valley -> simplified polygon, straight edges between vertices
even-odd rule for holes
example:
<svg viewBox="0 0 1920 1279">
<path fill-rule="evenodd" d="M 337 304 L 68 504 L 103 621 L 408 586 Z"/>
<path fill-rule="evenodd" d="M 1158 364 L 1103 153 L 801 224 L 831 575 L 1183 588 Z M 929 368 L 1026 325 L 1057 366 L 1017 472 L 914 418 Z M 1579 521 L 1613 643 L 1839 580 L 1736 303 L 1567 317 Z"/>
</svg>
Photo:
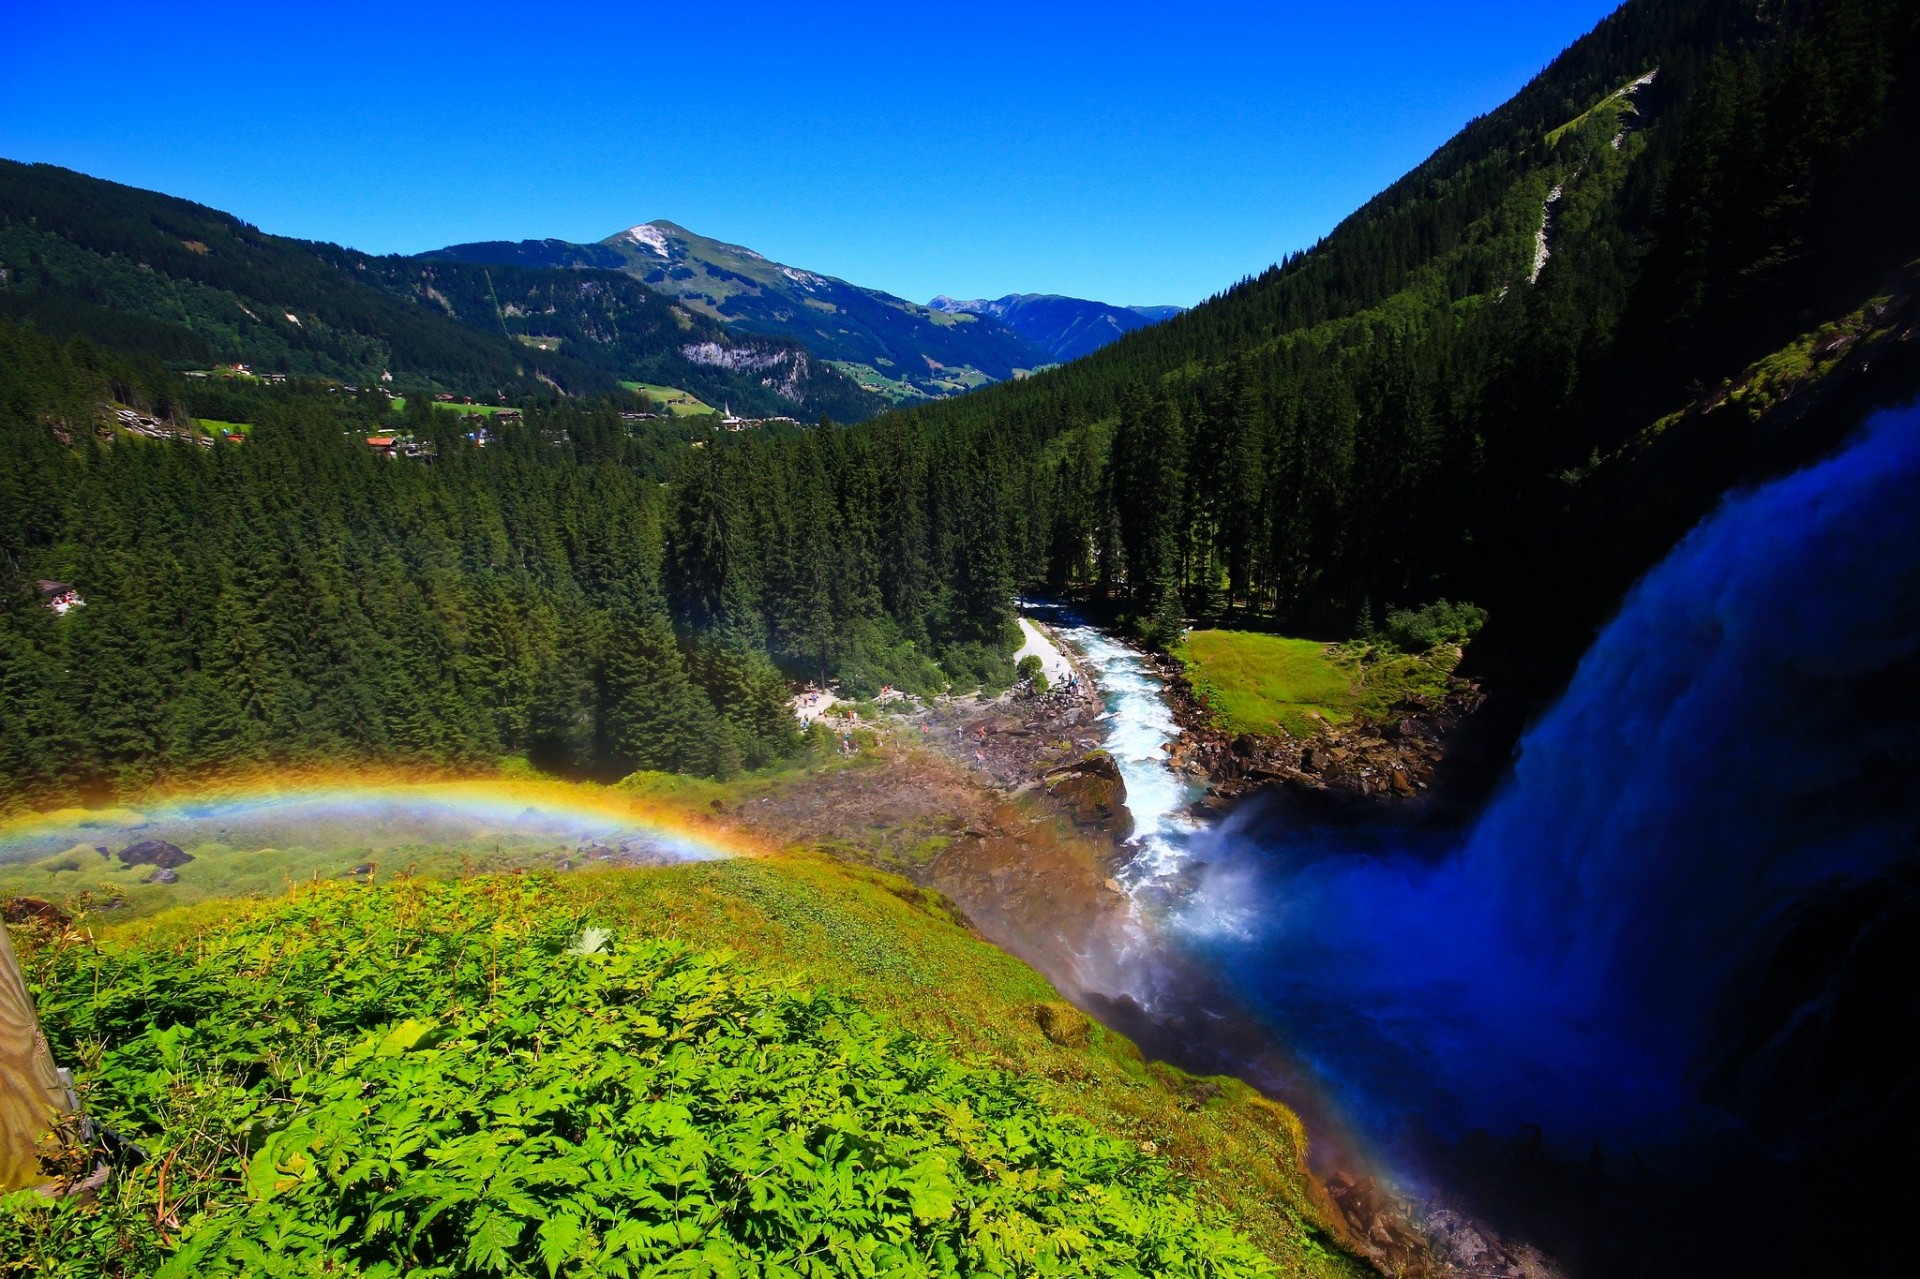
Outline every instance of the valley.
<svg viewBox="0 0 1920 1279">
<path fill-rule="evenodd" d="M 491 212 L 387 200 L 387 253 L 272 233 L 221 209 L 47 163 L 0 160 L 0 1058 L 0 1269 L 77 1279 L 234 1275 L 1021 1274 L 1588 1279 L 1903 1273 L 1894 1251 L 1847 1226 L 1897 1218 L 1910 1196 L 1920 800 L 1910 782 L 1920 715 L 1920 77 L 1920 13 L 1898 0 L 1628 0 L 1483 111 L 1313 241 L 1182 309 L 1004 292 L 1000 259 L 923 241 L 896 288 L 972 287 L 922 304 L 655 219 L 595 240 L 489 239 L 682 207 L 710 229 L 767 224 L 696 195 L 738 165 L 780 168 L 798 207 L 899 209 L 890 242 L 971 190 L 980 244 L 1010 244 L 984 210 L 1119 172 L 984 173 L 983 154 L 1034 154 L 1075 112 L 1018 113 L 996 93 L 896 95 L 902 122 L 942 116 L 942 191 L 822 160 L 815 114 L 847 109 L 869 130 L 885 76 L 786 95 L 730 91 L 646 139 L 780 137 L 836 183 L 829 197 L 779 149 L 715 152 L 713 173 L 558 145 L 545 177 Z M 1176 147 L 1211 159 L 1221 214 L 1102 256 L 1118 196 L 1048 233 L 1061 287 L 1118 298 L 1223 234 L 1236 182 L 1310 152 L 1249 135 L 1210 82 L 1128 101 L 1132 199 L 1180 186 L 1161 131 L 1192 99 L 1214 108 Z M 316 176 L 287 227 L 350 213 Z"/>
<path fill-rule="evenodd" d="M 924 306 L 832 277 L 771 261 L 752 249 L 713 240 L 666 220 L 639 224 L 592 245 L 550 240 L 455 245 L 421 256 L 425 259 L 564 270 L 616 269 L 709 319 L 747 331 L 798 341 L 865 390 L 894 405 L 946 397 L 1019 376 L 1090 351 L 1134 329 L 1178 314 L 1177 307 L 1115 308 L 1071 298 L 1016 295 L 993 302 L 963 303 L 943 296 Z"/>
</svg>

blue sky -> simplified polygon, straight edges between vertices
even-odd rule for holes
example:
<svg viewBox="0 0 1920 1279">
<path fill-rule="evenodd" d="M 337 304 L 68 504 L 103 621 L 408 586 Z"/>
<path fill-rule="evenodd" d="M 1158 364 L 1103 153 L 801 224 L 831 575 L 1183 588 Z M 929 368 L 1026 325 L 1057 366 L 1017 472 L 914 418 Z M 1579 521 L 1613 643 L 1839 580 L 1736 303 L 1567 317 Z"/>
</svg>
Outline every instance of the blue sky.
<svg viewBox="0 0 1920 1279">
<path fill-rule="evenodd" d="M 785 261 L 913 298 L 1054 291 L 1122 303 L 1193 303 L 1315 239 L 1475 116 L 1495 107 L 1614 6 L 1606 0 L 1471 3 L 1085 4 L 540 4 L 131 5 L 2 0 L 0 21 L 0 156 L 54 163 L 221 207 L 273 232 L 342 242 L 372 252 L 413 252 L 466 240 L 549 236 L 594 241 L 639 221 L 663 218 Z"/>
</svg>

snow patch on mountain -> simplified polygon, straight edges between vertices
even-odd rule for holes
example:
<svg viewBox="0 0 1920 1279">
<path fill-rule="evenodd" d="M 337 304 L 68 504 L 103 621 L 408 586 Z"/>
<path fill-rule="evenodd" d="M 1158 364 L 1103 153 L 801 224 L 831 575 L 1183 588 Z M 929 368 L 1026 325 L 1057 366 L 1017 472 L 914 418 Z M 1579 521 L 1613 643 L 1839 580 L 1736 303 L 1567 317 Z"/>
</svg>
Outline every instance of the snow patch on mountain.
<svg viewBox="0 0 1920 1279">
<path fill-rule="evenodd" d="M 670 245 L 664 233 L 657 227 L 651 224 L 638 224 L 623 233 L 624 237 L 638 247 L 645 249 L 664 259 L 671 258 Z"/>
</svg>

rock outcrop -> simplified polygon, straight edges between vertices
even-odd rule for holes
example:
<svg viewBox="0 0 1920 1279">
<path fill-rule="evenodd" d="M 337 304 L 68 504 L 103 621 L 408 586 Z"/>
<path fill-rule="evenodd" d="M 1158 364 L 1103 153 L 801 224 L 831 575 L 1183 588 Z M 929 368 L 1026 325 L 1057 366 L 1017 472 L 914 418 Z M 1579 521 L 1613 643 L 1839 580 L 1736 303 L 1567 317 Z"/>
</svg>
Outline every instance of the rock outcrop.
<svg viewBox="0 0 1920 1279">
<path fill-rule="evenodd" d="M 40 923 L 57 929 L 66 927 L 71 921 L 69 914 L 54 904 L 39 898 L 28 896 L 17 896 L 0 901 L 0 921 L 14 925 Z"/>
<path fill-rule="evenodd" d="M 1065 805 L 1077 823 L 1112 830 L 1116 824 L 1128 821 L 1125 782 L 1112 756 L 1106 750 L 1094 750 L 1076 762 L 1048 771 L 1043 778 L 1048 791 Z M 1115 830 L 1116 834 L 1124 836 L 1125 830 Z"/>
<path fill-rule="evenodd" d="M 1323 806 L 1359 808 L 1379 806 L 1421 808 L 1431 804 L 1438 770 L 1461 727 L 1486 700 L 1477 685 L 1461 680 L 1442 697 L 1411 696 L 1393 705 L 1386 716 L 1325 727 L 1310 738 L 1227 733 L 1215 727 L 1177 664 L 1162 662 L 1159 671 L 1183 733 L 1168 750 L 1171 767 L 1207 781 L 1210 790 L 1195 806 L 1198 816 L 1217 817 L 1254 791 L 1273 786 Z"/>
<path fill-rule="evenodd" d="M 149 865 L 162 869 L 176 868 L 194 860 L 193 856 L 185 852 L 177 846 L 162 840 L 145 840 L 130 846 L 119 853 L 120 860 L 127 866 Z"/>
</svg>

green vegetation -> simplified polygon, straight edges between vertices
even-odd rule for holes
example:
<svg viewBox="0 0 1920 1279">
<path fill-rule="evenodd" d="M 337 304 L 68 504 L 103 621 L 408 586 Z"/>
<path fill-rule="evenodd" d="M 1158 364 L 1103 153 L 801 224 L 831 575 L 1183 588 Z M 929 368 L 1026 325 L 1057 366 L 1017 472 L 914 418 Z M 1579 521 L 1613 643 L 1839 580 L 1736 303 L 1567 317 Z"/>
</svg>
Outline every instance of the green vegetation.
<svg viewBox="0 0 1920 1279">
<path fill-rule="evenodd" d="M 316 884 L 279 903 L 196 907 L 78 939 L 22 929 L 23 957 L 57 1057 L 76 1064 L 87 1111 L 145 1150 L 146 1161 L 120 1172 L 99 1205 L 18 1194 L 0 1208 L 0 1253 L 37 1274 L 633 1274 L 647 1272 L 838 1274 L 1359 1275 L 1312 1224 L 1297 1121 L 1239 1085 L 1145 1065 L 1127 1043 L 1084 1021 L 1027 968 L 969 935 L 936 899 L 890 877 L 802 858 L 648 871 L 385 885 Z"/>
<path fill-rule="evenodd" d="M 1332 647 L 1326 643 L 1250 632 L 1199 629 L 1189 633 L 1174 653 L 1184 666 L 1198 698 L 1208 707 L 1220 728 L 1230 732 L 1308 737 L 1322 725 L 1335 725 L 1350 719 L 1359 707 L 1360 696 L 1349 669 L 1334 658 Z"/>
<path fill-rule="evenodd" d="M 115 922 L 140 919 L 175 908 L 207 901 L 276 897 L 305 882 L 353 878 L 361 866 L 434 878 L 523 869 L 555 869 L 571 861 L 570 849 L 551 840 L 500 834 L 478 847 L 406 840 L 357 843 L 323 842 L 332 832 L 291 832 L 277 845 L 239 847 L 217 842 L 186 843 L 183 848 L 194 860 L 177 868 L 174 883 L 146 883 L 152 866 L 127 866 L 116 857 L 100 855 L 97 844 L 82 842 L 68 850 L 35 861 L 0 863 L 0 900 L 20 896 L 52 901 L 65 909 L 107 911 Z"/>
<path fill-rule="evenodd" d="M 306 382 L 274 387 L 176 377 L 159 365 L 0 321 L 0 611 L 0 807 L 61 800 L 85 789 L 134 790 L 161 779 L 267 766 L 373 761 L 470 767 L 517 754 L 552 772 L 609 778 L 646 768 L 727 776 L 794 756 L 801 746 L 787 704 L 789 679 L 840 675 L 851 696 L 872 696 L 885 682 L 915 693 L 1012 681 L 1013 494 L 969 458 L 970 444 L 898 432 L 821 431 L 712 438 L 702 451 L 684 447 L 699 427 L 629 428 L 618 412 L 632 400 L 528 402 L 522 422 L 496 420 L 488 448 L 470 446 L 459 418 L 414 395 L 396 419 L 384 395 Z M 132 439 L 101 445 L 94 429 L 107 402 L 253 424 L 245 449 L 211 450 Z M 434 464 L 374 456 L 365 437 L 398 429 L 434 451 Z M 40 607 L 35 578 L 73 582 L 88 603 L 61 618 Z"/>
<path fill-rule="evenodd" d="M 1244 631 L 1194 630 L 1173 650 L 1200 700 L 1220 728 L 1227 732 L 1310 737 L 1322 727 L 1337 726 L 1357 716 L 1382 717 L 1400 700 L 1413 696 L 1436 699 L 1445 695 L 1461 655 L 1459 647 L 1471 633 L 1472 606 L 1441 603 L 1416 612 L 1398 613 L 1388 620 L 1390 632 L 1399 618 L 1407 639 L 1415 641 L 1452 625 L 1444 637 L 1404 648 L 1384 637 L 1337 644 Z"/>
<path fill-rule="evenodd" d="M 1563 138 L 1576 134 L 1597 120 L 1604 128 L 1618 131 L 1638 114 L 1638 109 L 1629 95 L 1640 77 L 1630 82 L 1606 97 L 1593 107 L 1576 118 L 1548 132 L 1544 138 L 1549 146 L 1557 145 Z"/>
<path fill-rule="evenodd" d="M 627 389 L 642 394 L 672 416 L 692 416 L 717 415 L 719 411 L 681 388 L 633 381 L 621 383 Z"/>
<path fill-rule="evenodd" d="M 1354 688 L 1358 713 L 1376 720 L 1385 717 L 1398 702 L 1410 697 L 1436 701 L 1445 696 L 1452 686 L 1452 674 L 1462 655 L 1460 648 L 1446 644 L 1418 653 L 1407 653 L 1390 644 L 1358 639 L 1334 646 L 1329 655 L 1347 674 Z"/>
<path fill-rule="evenodd" d="M 208 418 L 201 418 L 196 420 L 201 429 L 210 435 L 218 436 L 224 434 L 244 437 L 252 431 L 251 424 L 243 422 L 231 422 Z"/>
<path fill-rule="evenodd" d="M 828 362 L 837 370 L 851 379 L 864 390 L 883 396 L 891 404 L 909 403 L 925 398 L 920 389 L 906 379 L 890 376 L 869 364 L 841 360 Z"/>
<path fill-rule="evenodd" d="M 1385 638 L 1402 651 L 1411 654 L 1421 654 L 1441 645 L 1462 646 L 1481 630 L 1487 620 L 1485 611 L 1469 603 L 1452 603 L 1442 599 L 1417 609 L 1394 611 L 1387 616 L 1384 631 Z"/>
<path fill-rule="evenodd" d="M 452 403 L 431 402 L 432 409 L 437 412 L 449 412 L 461 415 L 478 415 L 491 416 L 502 412 L 519 411 L 516 406 Z M 390 402 L 394 413 L 404 413 L 408 403 L 408 396 L 397 396 Z"/>
</svg>

